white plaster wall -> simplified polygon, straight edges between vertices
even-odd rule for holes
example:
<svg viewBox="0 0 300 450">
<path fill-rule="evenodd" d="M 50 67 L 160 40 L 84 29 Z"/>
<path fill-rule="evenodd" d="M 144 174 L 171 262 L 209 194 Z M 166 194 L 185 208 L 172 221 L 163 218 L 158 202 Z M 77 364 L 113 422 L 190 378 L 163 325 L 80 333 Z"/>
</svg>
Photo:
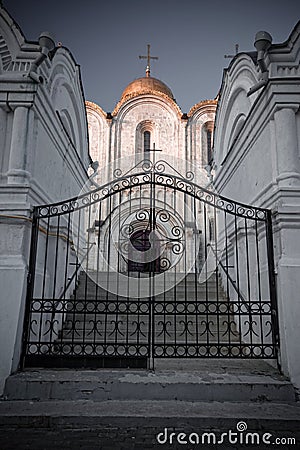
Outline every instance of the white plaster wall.
<svg viewBox="0 0 300 450">
<path fill-rule="evenodd" d="M 284 371 L 296 386 L 300 387 L 300 369 L 299 334 L 300 306 L 299 296 L 300 286 L 299 276 L 300 270 L 300 217 L 299 112 L 300 100 L 299 77 L 297 70 L 289 69 L 299 64 L 300 41 L 299 36 L 299 24 L 285 46 L 272 46 L 266 59 L 270 77 L 268 85 L 249 97 L 245 94 L 258 80 L 258 71 L 254 63 L 248 55 L 238 55 L 225 73 L 217 112 L 215 140 L 215 159 L 216 167 L 215 186 L 219 193 L 235 200 L 272 209 L 273 215 L 273 231 L 281 349 L 280 360 Z M 266 262 L 263 261 L 262 274 L 267 285 Z"/>
<path fill-rule="evenodd" d="M 27 76 L 31 63 L 39 54 L 39 45 L 35 43 L 26 43 L 23 35 L 6 12 L 0 7 L 0 35 L 5 54 L 0 51 L 0 128 L 4 135 L 0 145 L 0 287 L 0 393 L 7 376 L 18 368 L 22 343 L 22 336 L 29 257 L 32 205 L 55 202 L 76 195 L 87 178 L 86 171 L 90 162 L 88 147 L 86 114 L 79 70 L 70 52 L 62 47 L 56 50 L 51 60 L 46 58 L 38 70 L 39 74 L 44 77 L 44 83 L 38 85 Z M 38 258 L 37 271 L 37 281 L 41 273 L 41 258 Z"/>
</svg>

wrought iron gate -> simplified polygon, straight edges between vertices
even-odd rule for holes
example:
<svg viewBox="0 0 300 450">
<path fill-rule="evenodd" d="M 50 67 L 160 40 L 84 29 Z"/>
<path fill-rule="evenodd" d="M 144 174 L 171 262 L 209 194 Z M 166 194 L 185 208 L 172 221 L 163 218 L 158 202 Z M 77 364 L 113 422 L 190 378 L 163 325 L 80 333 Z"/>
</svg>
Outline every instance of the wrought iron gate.
<svg viewBox="0 0 300 450">
<path fill-rule="evenodd" d="M 232 201 L 199 186 L 193 172 L 187 171 L 184 176 L 164 161 L 151 162 L 148 158 L 125 173 L 115 169 L 113 180 L 99 187 L 88 185 L 79 196 L 66 201 L 34 208 L 24 329 L 22 363 L 26 366 L 122 366 L 145 367 L 150 358 L 190 357 L 263 358 L 276 358 L 279 343 L 273 253 L 271 211 Z"/>
</svg>

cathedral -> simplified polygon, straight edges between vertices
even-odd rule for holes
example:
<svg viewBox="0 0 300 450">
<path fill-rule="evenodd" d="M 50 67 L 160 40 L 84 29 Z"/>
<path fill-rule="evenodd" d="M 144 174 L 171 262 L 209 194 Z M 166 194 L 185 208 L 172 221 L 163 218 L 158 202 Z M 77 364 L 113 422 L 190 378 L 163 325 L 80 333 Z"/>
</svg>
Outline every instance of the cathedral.
<svg viewBox="0 0 300 450">
<path fill-rule="evenodd" d="M 254 366 L 268 360 L 294 388 L 300 389 L 299 327 L 300 317 L 299 289 L 300 247 L 300 108 L 300 22 L 295 26 L 286 42 L 274 44 L 269 33 L 262 31 L 255 36 L 255 51 L 238 53 L 224 70 L 221 88 L 216 99 L 197 100 L 187 113 L 182 111 L 166 82 L 152 76 L 150 45 L 148 49 L 145 75 L 132 81 L 125 87 L 113 111 L 107 113 L 98 105 L 84 97 L 79 67 L 69 49 L 56 45 L 49 33 L 42 33 L 36 42 L 29 42 L 7 10 L 0 6 L 0 390 L 9 398 L 14 378 L 33 368 L 106 369 L 117 368 L 154 370 L 158 367 L 175 367 L 207 361 L 248 361 Z"/>
<path fill-rule="evenodd" d="M 93 160 L 98 160 L 103 167 L 113 160 L 124 157 L 131 157 L 138 158 L 146 151 L 152 149 L 172 154 L 178 158 L 187 159 L 203 167 L 208 166 L 212 160 L 212 147 L 215 113 L 217 100 L 207 100 L 201 101 L 193 106 L 188 113 L 183 113 L 178 105 L 170 88 L 161 80 L 154 78 L 150 75 L 150 54 L 146 71 L 146 76 L 135 80 L 128 84 L 123 91 L 120 100 L 115 107 L 113 113 L 105 113 L 100 106 L 92 102 L 86 102 L 90 145 L 90 153 Z"/>
<path fill-rule="evenodd" d="M 217 100 L 204 100 L 194 105 L 188 113 L 183 113 L 178 105 L 170 88 L 162 81 L 151 76 L 150 71 L 151 56 L 150 51 L 150 45 L 148 45 L 147 65 L 145 77 L 137 78 L 126 86 L 121 95 L 120 101 L 116 105 L 112 113 L 105 113 L 100 106 L 90 101 L 86 101 L 89 138 L 89 149 L 93 161 L 97 161 L 98 177 L 98 186 L 113 179 L 115 171 L 126 162 L 127 168 L 141 165 L 143 161 L 167 161 L 169 165 L 180 170 L 187 164 L 196 171 L 201 180 L 205 185 L 209 184 L 209 178 L 213 159 L 212 148 L 215 113 Z M 137 238 L 147 227 L 146 223 L 139 223 L 133 233 L 137 232 Z M 161 198 L 164 192 L 158 188 L 156 195 L 158 200 L 165 200 L 165 204 L 172 202 L 168 191 L 168 200 Z M 125 271 L 128 264 L 123 262 L 122 266 L 117 269 Z M 97 222 L 97 208 L 94 212 L 94 223 Z M 149 196 L 149 192 L 144 188 L 143 195 Z M 168 251 L 167 261 L 170 261 L 171 255 Z M 105 217 L 99 217 L 99 221 L 104 221 Z M 130 202 L 130 209 L 135 208 Z M 164 229 L 164 235 L 169 233 Z M 142 210 L 142 205 L 138 209 Z"/>
</svg>

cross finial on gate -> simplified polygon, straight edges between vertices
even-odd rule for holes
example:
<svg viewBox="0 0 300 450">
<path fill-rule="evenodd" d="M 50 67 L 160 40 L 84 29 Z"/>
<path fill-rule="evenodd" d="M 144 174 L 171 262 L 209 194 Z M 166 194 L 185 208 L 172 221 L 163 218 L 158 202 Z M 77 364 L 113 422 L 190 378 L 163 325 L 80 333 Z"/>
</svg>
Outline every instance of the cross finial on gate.
<svg viewBox="0 0 300 450">
<path fill-rule="evenodd" d="M 151 59 L 156 60 L 160 59 L 159 58 L 155 56 L 151 56 L 150 51 L 150 44 L 147 44 L 147 56 L 143 55 L 141 55 L 140 54 L 139 59 L 147 59 L 146 76 L 146 77 L 150 77 L 150 65 Z"/>
</svg>

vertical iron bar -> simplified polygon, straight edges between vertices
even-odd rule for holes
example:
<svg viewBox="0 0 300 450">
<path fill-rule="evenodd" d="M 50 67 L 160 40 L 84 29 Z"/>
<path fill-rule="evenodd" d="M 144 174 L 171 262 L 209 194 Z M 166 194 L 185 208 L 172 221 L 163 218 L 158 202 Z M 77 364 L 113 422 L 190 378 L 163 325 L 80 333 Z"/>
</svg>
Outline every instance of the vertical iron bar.
<svg viewBox="0 0 300 450">
<path fill-rule="evenodd" d="M 206 356 L 210 356 L 209 339 L 209 316 L 210 312 L 209 303 L 208 282 L 207 278 L 208 274 L 207 267 L 207 258 L 208 254 L 207 247 L 207 208 L 206 203 L 203 203 L 204 225 L 204 235 L 205 267 L 205 296 L 206 322 L 204 324 L 205 329 L 203 335 L 205 336 L 206 333 Z"/>
<path fill-rule="evenodd" d="M 154 267 L 155 261 L 150 261 L 150 265 L 149 269 L 150 269 L 149 277 L 150 297 L 151 319 L 151 359 L 150 366 L 152 370 L 154 370 L 155 342 L 154 343 L 155 337 L 154 310 L 153 284 L 154 280 Z M 155 162 L 153 162 L 153 168 L 151 171 L 150 195 L 150 209 L 149 216 L 150 224 L 149 222 L 150 230 L 150 234 L 154 229 L 155 225 L 154 208 L 154 200 L 155 202 L 154 195 L 155 193 L 153 189 L 154 188 L 155 174 L 154 175 L 155 167 Z"/>
<path fill-rule="evenodd" d="M 36 207 L 34 207 L 33 212 L 32 224 L 31 235 L 31 241 L 29 261 L 29 268 L 27 278 L 27 290 L 23 324 L 22 347 L 19 364 L 21 369 L 23 369 L 25 365 L 25 361 L 27 350 L 28 343 L 30 335 L 30 315 L 33 298 L 35 278 L 35 272 L 37 251 L 38 237 L 38 217 L 39 209 Z"/>
<path fill-rule="evenodd" d="M 117 263 L 116 278 L 117 276 L 116 282 L 117 286 L 116 303 L 116 322 L 117 328 L 116 326 L 115 341 L 115 352 L 117 353 L 118 342 L 117 333 L 118 328 L 119 310 L 119 282 L 120 262 L 120 252 L 118 248 L 117 251 Z M 122 193 L 123 192 L 119 191 L 119 195 L 118 208 L 119 208 L 118 215 L 118 240 L 120 237 L 121 218 L 121 214 L 122 210 L 121 208 L 122 202 Z"/>
<path fill-rule="evenodd" d="M 199 261 L 199 255 L 197 251 L 197 241 L 198 237 L 197 232 L 198 234 L 197 221 L 197 208 L 196 197 L 194 194 L 191 202 L 191 206 L 193 205 L 194 214 L 195 220 L 195 227 L 193 235 L 194 237 L 192 244 L 193 246 L 194 244 L 194 259 L 195 263 L 194 272 L 194 282 L 195 296 L 194 300 L 195 308 L 195 324 L 196 340 L 195 344 L 196 350 L 195 355 L 199 356 L 199 336 L 198 317 L 199 313 L 198 308 L 198 292 L 197 273 Z"/>
<path fill-rule="evenodd" d="M 84 209 L 85 212 L 88 207 L 88 222 L 84 224 L 87 229 L 87 250 L 86 265 L 85 282 L 85 286 L 83 306 L 83 318 L 82 341 L 79 345 L 81 344 L 81 351 L 80 353 L 84 356 L 86 356 L 86 346 L 87 348 L 86 339 L 86 333 L 87 321 L 89 316 L 88 309 L 88 294 L 89 278 L 88 273 L 89 269 L 90 241 L 91 219 L 91 210 L 92 206 L 91 201 L 91 194 L 88 199 L 90 200 L 88 204 Z"/>
<path fill-rule="evenodd" d="M 166 301 L 166 270 L 164 270 L 164 280 L 163 299 L 163 321 L 165 325 L 166 323 L 166 310 L 167 306 Z M 166 207 L 167 203 L 167 189 L 165 185 L 164 187 L 164 207 Z M 163 347 L 165 350 L 166 346 L 166 333 L 163 333 Z M 166 255 L 168 255 L 167 252 Z M 167 262 L 166 263 L 167 265 Z"/>
<path fill-rule="evenodd" d="M 228 248 L 228 238 L 227 217 L 227 213 L 225 209 L 224 214 L 224 218 L 225 240 L 225 252 L 226 270 L 227 268 L 226 277 L 226 285 L 227 303 L 228 301 L 227 309 L 228 331 L 228 352 L 229 356 L 232 356 L 232 350 L 233 350 L 231 342 L 231 313 L 230 315 L 231 309 L 229 303 L 230 303 L 230 299 L 229 280 L 229 269 Z"/>
<path fill-rule="evenodd" d="M 107 263 L 106 288 L 106 298 L 105 307 L 104 340 L 104 354 L 108 356 L 107 349 L 109 345 L 107 342 L 107 325 L 109 310 L 109 298 L 108 300 L 109 295 L 109 291 L 110 265 L 110 261 L 111 229 L 111 224 L 112 202 L 112 194 L 110 194 L 108 200 L 109 208 L 107 212 L 109 217 L 108 234 L 107 250 L 108 254 L 107 255 Z"/>
<path fill-rule="evenodd" d="M 127 268 L 127 290 L 126 295 L 127 293 L 126 306 L 126 341 L 128 348 L 128 356 L 129 354 L 129 328 L 130 306 L 130 270 L 129 270 L 132 266 L 131 262 L 130 261 L 128 257 Z M 132 192 L 132 185 L 130 182 L 129 195 L 129 217 L 131 217 L 132 209 L 132 199 L 134 192 L 133 190 Z M 131 241 L 131 236 L 135 235 L 134 234 L 134 230 L 132 230 L 131 234 L 129 231 L 129 241 L 132 246 L 133 244 Z M 130 251 L 128 254 L 129 258 L 130 256 Z"/>
<path fill-rule="evenodd" d="M 241 314 L 242 316 L 241 309 L 241 304 L 240 289 L 239 268 L 239 261 L 238 240 L 237 219 L 237 214 L 236 209 L 237 205 L 235 205 L 234 218 L 234 224 L 235 242 L 236 264 L 236 278 L 238 298 L 237 300 L 238 308 L 239 330 L 239 337 L 240 343 L 239 341 L 240 347 L 239 349 L 240 353 L 240 357 L 242 354 L 242 327 Z"/>
<path fill-rule="evenodd" d="M 184 269 L 185 275 L 184 282 L 185 310 L 185 325 L 184 323 L 185 331 L 185 337 L 186 355 L 188 355 L 188 319 L 189 321 L 188 314 L 188 294 L 187 275 L 188 277 L 187 270 L 187 256 L 188 246 L 187 248 L 188 241 L 188 237 L 186 233 L 186 248 L 184 254 Z M 187 220 L 187 199 L 186 192 L 185 190 L 183 195 L 184 219 L 184 224 L 186 224 Z"/>
<path fill-rule="evenodd" d="M 263 311 L 262 298 L 261 284 L 260 265 L 259 249 L 258 236 L 258 230 L 257 219 L 255 222 L 255 231 L 256 251 L 257 264 L 258 288 L 258 296 L 259 308 L 260 326 L 260 330 L 261 344 L 263 345 L 264 341 L 263 324 L 263 314 L 262 316 Z"/>
<path fill-rule="evenodd" d="M 45 305 L 45 290 L 47 274 L 47 267 L 48 249 L 49 237 L 50 221 L 50 217 L 49 215 L 47 222 L 46 237 L 45 252 L 44 263 L 43 274 L 42 295 L 41 304 L 40 319 L 39 328 L 38 339 L 39 345 L 40 345 L 42 338 L 42 334 L 43 322 L 44 312 L 43 312 Z"/>
<path fill-rule="evenodd" d="M 73 307 L 72 319 L 71 338 L 71 342 L 70 346 L 71 350 L 71 355 L 75 355 L 74 348 L 75 332 L 77 309 L 77 290 L 76 288 L 74 292 Z M 80 254 L 80 238 L 81 230 L 80 226 L 82 209 L 79 209 L 78 217 L 77 236 L 77 241 L 76 262 L 75 269 L 76 273 L 75 278 L 75 286 L 79 285 L 78 284 L 78 274 L 77 270 L 79 263 L 78 255 Z M 62 345 L 61 349 L 62 355 L 63 353 L 63 349 L 64 347 Z"/>
<path fill-rule="evenodd" d="M 216 206 L 214 203 L 213 208 L 214 208 L 213 225 L 213 235 L 215 243 L 215 270 L 216 292 L 216 301 L 217 329 L 217 340 L 218 356 L 222 356 L 221 351 L 222 345 L 221 347 L 220 330 L 220 319 L 221 315 L 220 313 L 219 292 L 218 267 L 219 262 L 218 261 L 218 250 L 217 233 L 217 229 Z M 216 197 L 215 200 L 216 202 Z"/>
<path fill-rule="evenodd" d="M 266 210 L 266 231 L 267 249 L 268 265 L 269 285 L 270 293 L 271 309 L 272 331 L 275 347 L 275 355 L 280 368 L 279 354 L 280 346 L 279 323 L 278 318 L 278 306 L 277 302 L 276 281 L 275 274 L 274 251 L 273 237 L 272 224 L 272 215 L 271 210 Z"/>
<path fill-rule="evenodd" d="M 99 341 L 97 334 L 101 337 L 101 334 L 99 330 L 99 334 L 98 332 L 98 322 L 101 326 L 102 325 L 101 321 L 102 320 L 97 318 L 98 303 L 99 277 L 99 255 L 101 252 L 100 248 L 101 242 L 101 217 L 102 201 L 101 199 L 99 203 L 98 216 L 98 226 L 97 247 L 97 251 L 96 253 L 97 257 L 97 261 L 96 272 L 97 270 L 96 279 L 96 287 L 94 305 L 95 310 L 94 311 L 94 323 L 95 321 L 94 330 L 94 337 L 93 341 L 94 355 L 97 355 L 97 340 Z M 100 302 L 105 300 L 104 299 L 103 297 L 101 300 L 101 290 L 100 292 Z"/>
<path fill-rule="evenodd" d="M 253 324 L 252 318 L 251 297 L 250 273 L 249 256 L 248 235 L 248 233 L 247 218 L 244 218 L 245 225 L 245 229 L 246 259 L 247 284 L 247 292 L 248 296 L 249 312 L 248 310 L 249 318 L 250 339 L 250 352 L 254 357 L 253 350 L 254 350 L 253 345 L 253 335 L 252 322 Z"/>
<path fill-rule="evenodd" d="M 174 276 L 175 280 L 174 287 L 174 298 L 173 302 L 174 312 L 174 347 L 178 346 L 177 345 L 177 314 L 178 311 L 177 306 L 177 264 L 175 264 L 174 267 Z M 174 185 L 173 198 L 173 202 L 174 206 L 172 210 L 177 211 L 176 192 L 176 180 L 174 177 L 173 181 Z M 179 295 L 179 302 L 180 300 L 180 293 Z"/>
<path fill-rule="evenodd" d="M 63 305 L 61 315 L 61 319 L 60 340 L 60 347 L 62 346 L 63 334 L 63 327 L 65 319 L 67 312 L 65 312 L 65 308 L 66 304 L 65 300 L 66 292 L 66 288 L 68 280 L 68 273 L 69 257 L 70 237 L 70 232 L 71 214 L 69 211 L 68 216 L 68 222 L 66 252 L 65 267 L 64 284 L 64 288 L 63 292 L 64 294 L 62 299 Z"/>
<path fill-rule="evenodd" d="M 59 245 L 59 241 L 60 235 L 59 237 L 60 227 L 60 215 L 58 215 L 57 218 L 57 225 L 56 238 L 55 255 L 54 276 L 53 285 L 52 304 L 52 308 L 55 308 L 52 311 L 50 326 L 50 330 L 49 349 L 53 350 L 52 349 L 53 339 L 54 328 L 56 313 L 56 301 L 54 301 L 56 298 L 56 292 L 57 270 L 58 259 Z"/>
</svg>

